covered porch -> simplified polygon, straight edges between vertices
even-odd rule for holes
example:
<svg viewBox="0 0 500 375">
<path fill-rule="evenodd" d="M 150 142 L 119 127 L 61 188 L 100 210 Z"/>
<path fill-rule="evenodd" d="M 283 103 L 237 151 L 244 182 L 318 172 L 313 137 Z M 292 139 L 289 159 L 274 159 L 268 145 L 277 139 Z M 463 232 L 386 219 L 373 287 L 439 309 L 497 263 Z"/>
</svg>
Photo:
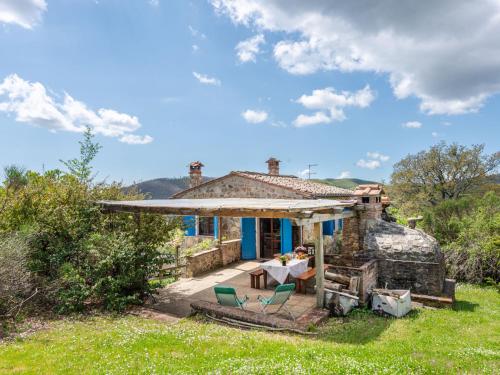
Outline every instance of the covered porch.
<svg viewBox="0 0 500 375">
<path fill-rule="evenodd" d="M 215 199 L 176 199 L 129 201 L 104 201 L 98 202 L 105 211 L 112 212 L 124 212 L 136 214 L 140 226 L 140 213 L 167 215 L 217 217 L 280 219 L 286 219 L 297 226 L 312 225 L 314 229 L 316 282 L 316 296 L 312 297 L 317 307 L 322 308 L 324 304 L 324 260 L 323 223 L 353 217 L 352 209 L 356 204 L 356 200 L 336 200 L 322 199 L 314 200 L 232 198 L 219 198 Z M 235 287 L 246 287 L 250 289 L 248 273 L 259 267 L 258 262 L 242 263 L 243 269 L 231 268 L 221 269 L 204 276 L 208 278 L 200 281 L 195 278 L 182 284 L 175 285 L 168 291 L 170 296 L 165 299 L 165 303 L 177 294 L 180 300 L 183 295 L 180 291 L 185 287 L 190 296 L 198 298 L 213 298 L 213 286 L 227 278 L 225 283 Z M 218 244 L 222 243 L 220 220 L 218 220 Z M 309 295 L 299 300 L 306 306 L 311 299 Z M 255 288 L 247 293 L 252 298 L 254 293 L 265 294 Z M 234 274 L 234 280 L 229 276 Z"/>
</svg>

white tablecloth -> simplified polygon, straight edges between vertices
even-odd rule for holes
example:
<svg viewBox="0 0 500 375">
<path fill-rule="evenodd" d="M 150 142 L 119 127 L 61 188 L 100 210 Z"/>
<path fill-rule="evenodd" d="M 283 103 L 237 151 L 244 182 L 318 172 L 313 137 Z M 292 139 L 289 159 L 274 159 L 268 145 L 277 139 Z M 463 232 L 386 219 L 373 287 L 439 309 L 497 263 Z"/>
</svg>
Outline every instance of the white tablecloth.
<svg viewBox="0 0 500 375">
<path fill-rule="evenodd" d="M 308 267 L 308 259 L 293 259 L 288 262 L 286 266 L 282 266 L 281 261 L 274 259 L 269 261 L 265 262 L 260 265 L 261 268 L 268 272 L 268 275 L 275 279 L 278 283 L 283 284 L 286 280 L 289 274 L 294 277 L 296 277 L 307 271 Z"/>
</svg>

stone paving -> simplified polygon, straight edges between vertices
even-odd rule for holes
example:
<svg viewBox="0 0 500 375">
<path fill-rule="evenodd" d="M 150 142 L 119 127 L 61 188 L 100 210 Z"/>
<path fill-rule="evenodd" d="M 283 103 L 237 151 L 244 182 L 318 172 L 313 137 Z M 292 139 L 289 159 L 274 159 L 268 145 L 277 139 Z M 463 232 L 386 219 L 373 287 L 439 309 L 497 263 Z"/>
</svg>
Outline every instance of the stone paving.
<svg viewBox="0 0 500 375">
<path fill-rule="evenodd" d="M 215 295 L 213 291 L 213 287 L 219 284 L 236 287 L 238 297 L 242 297 L 246 294 L 250 299 L 246 309 L 257 312 L 260 312 L 260 303 L 256 300 L 259 294 L 263 296 L 268 297 L 272 295 L 274 289 L 277 284 L 268 285 L 268 289 L 254 289 L 250 288 L 250 277 L 248 273 L 259 267 L 259 262 L 255 261 L 241 261 L 198 277 L 182 279 L 160 290 L 155 303 L 148 306 L 154 309 L 165 313 L 180 317 L 186 317 L 191 313 L 190 302 L 201 300 L 212 302 L 217 302 Z M 296 318 L 311 309 L 315 307 L 317 297 L 313 294 L 307 294 L 307 295 L 294 293 L 286 305 Z M 278 315 L 285 318 L 290 318 L 282 309 Z M 272 313 L 277 309 L 268 308 L 268 311 Z"/>
</svg>

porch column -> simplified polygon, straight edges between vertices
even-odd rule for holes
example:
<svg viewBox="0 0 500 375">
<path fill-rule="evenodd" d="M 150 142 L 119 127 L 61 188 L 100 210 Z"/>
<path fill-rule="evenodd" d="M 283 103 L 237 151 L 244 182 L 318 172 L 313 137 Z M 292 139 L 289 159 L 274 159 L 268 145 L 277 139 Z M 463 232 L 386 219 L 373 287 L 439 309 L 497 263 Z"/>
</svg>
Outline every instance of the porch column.
<svg viewBox="0 0 500 375">
<path fill-rule="evenodd" d="M 316 279 L 316 287 L 317 303 L 317 307 L 323 308 L 324 302 L 324 259 L 323 232 L 323 222 L 314 223 L 315 251 L 315 257 Z"/>
</svg>

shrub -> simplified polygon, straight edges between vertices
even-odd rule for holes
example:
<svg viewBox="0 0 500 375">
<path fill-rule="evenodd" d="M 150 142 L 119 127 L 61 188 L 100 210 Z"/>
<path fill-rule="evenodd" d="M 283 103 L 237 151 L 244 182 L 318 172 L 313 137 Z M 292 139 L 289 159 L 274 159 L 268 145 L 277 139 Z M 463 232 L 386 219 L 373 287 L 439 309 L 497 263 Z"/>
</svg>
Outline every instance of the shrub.
<svg viewBox="0 0 500 375">
<path fill-rule="evenodd" d="M 101 200 L 140 199 L 143 197 L 132 193 L 124 194 L 119 184 L 90 186 L 71 175 L 66 175 L 58 171 L 50 171 L 43 174 L 28 172 L 26 184 L 14 192 L 10 191 L 8 195 L 0 193 L 0 233 L 22 232 L 29 238 L 26 263 L 29 269 L 40 278 L 39 282 L 49 286 L 47 294 L 57 312 L 71 312 L 82 311 L 89 305 L 98 305 L 111 310 L 121 310 L 129 303 L 138 303 L 145 295 L 154 292 L 147 279 L 157 275 L 162 262 L 169 260 L 157 250 L 170 240 L 172 231 L 181 224 L 175 219 L 167 219 L 159 215 L 105 214 L 94 202 Z"/>
<path fill-rule="evenodd" d="M 62 162 L 70 172 L 52 170 L 41 174 L 16 166 L 5 167 L 5 180 L 0 189 L 0 235 L 12 236 L 12 233 L 23 233 L 30 240 L 26 242 L 11 238 L 8 243 L 0 244 L 0 262 L 5 269 L 0 275 L 0 285 L 3 289 L 0 295 L 0 311 L 11 305 L 16 298 L 22 298 L 31 287 L 28 282 L 33 274 L 37 276 L 37 285 L 44 288 L 44 295 L 50 299 L 56 311 L 63 312 L 83 311 L 88 305 L 98 305 L 111 310 L 120 310 L 130 303 L 139 303 L 144 296 L 154 291 L 154 284 L 149 284 L 149 277 L 157 275 L 162 263 L 172 259 L 157 249 L 164 248 L 174 230 L 180 226 L 179 220 L 166 218 L 156 215 L 104 214 L 95 202 L 101 200 L 124 200 L 143 199 L 142 195 L 129 191 L 125 194 L 120 184 L 95 184 L 91 163 L 101 147 L 93 141 L 92 130 L 88 127 L 80 144 L 80 157 Z"/>
<path fill-rule="evenodd" d="M 24 237 L 16 234 L 5 235 L 0 237 L 0 319 L 10 317 L 20 306 L 21 302 L 28 298 L 34 293 L 33 276 L 28 268 L 28 246 Z"/>
<path fill-rule="evenodd" d="M 446 261 L 448 276 L 463 281 L 478 283 L 483 283 L 489 279 L 498 284 L 500 277 L 499 271 L 500 261 L 500 196 L 493 192 L 488 192 L 482 197 L 468 197 L 457 200 L 444 201 L 435 207 L 425 212 L 423 224 L 425 230 L 433 234 L 442 246 Z"/>
</svg>

